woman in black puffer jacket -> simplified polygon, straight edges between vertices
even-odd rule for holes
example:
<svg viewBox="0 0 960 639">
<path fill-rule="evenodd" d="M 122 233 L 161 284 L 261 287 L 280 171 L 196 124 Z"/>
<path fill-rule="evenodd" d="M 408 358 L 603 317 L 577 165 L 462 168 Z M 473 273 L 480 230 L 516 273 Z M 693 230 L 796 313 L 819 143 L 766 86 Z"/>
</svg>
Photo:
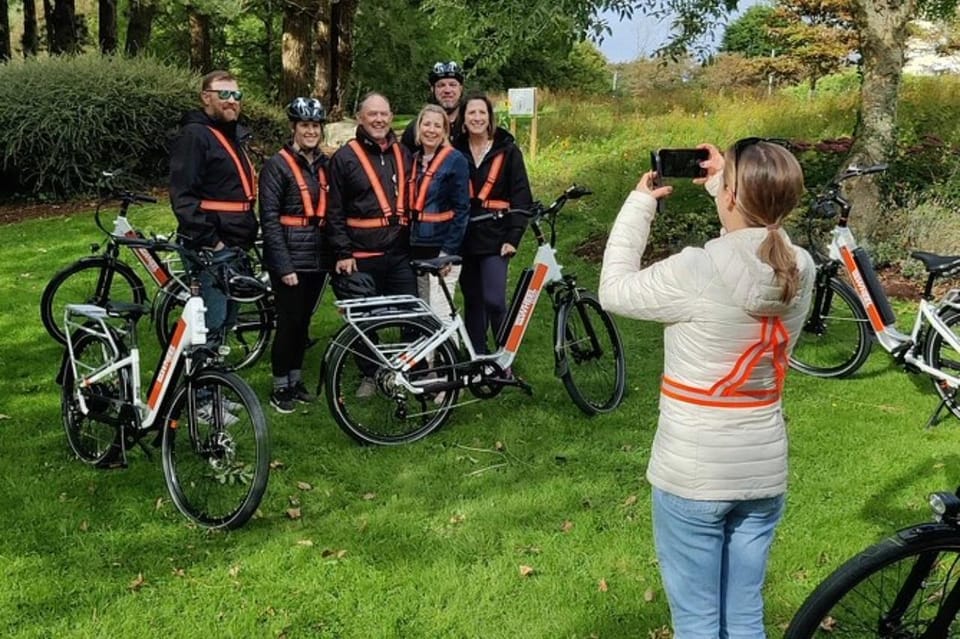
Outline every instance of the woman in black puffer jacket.
<svg viewBox="0 0 960 639">
<path fill-rule="evenodd" d="M 294 412 L 296 402 L 307 403 L 313 399 L 302 381 L 302 366 L 310 321 L 333 261 L 324 230 L 327 196 L 326 157 L 319 148 L 323 138 L 324 109 L 318 99 L 296 97 L 287 108 L 294 139 L 265 163 L 260 176 L 259 193 L 260 219 L 264 243 L 264 257 L 274 292 L 277 315 L 277 330 L 271 354 L 273 385 L 270 403 L 279 413 Z"/>
</svg>

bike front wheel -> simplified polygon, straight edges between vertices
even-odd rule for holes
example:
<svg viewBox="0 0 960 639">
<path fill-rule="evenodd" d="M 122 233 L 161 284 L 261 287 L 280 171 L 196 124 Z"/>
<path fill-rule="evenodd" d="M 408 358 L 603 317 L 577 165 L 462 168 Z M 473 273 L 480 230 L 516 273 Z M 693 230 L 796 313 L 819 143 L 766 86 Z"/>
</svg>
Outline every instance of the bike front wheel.
<svg viewBox="0 0 960 639">
<path fill-rule="evenodd" d="M 625 357 L 621 340 L 616 326 L 612 318 L 601 306 L 598 300 L 589 292 L 582 291 L 561 306 L 557 314 L 556 337 L 557 364 L 563 384 L 574 403 L 588 416 L 611 411 L 618 407 L 624 396 L 626 377 Z"/>
<path fill-rule="evenodd" d="M 960 376 L 960 353 L 949 344 L 940 333 L 931 328 L 926 341 L 924 356 L 927 364 L 954 376 Z M 960 419 L 960 404 L 956 395 L 958 391 L 947 384 L 933 378 L 934 387 L 946 406 L 954 416 Z M 960 312 L 950 311 L 940 317 L 949 331 L 953 333 L 956 339 L 960 339 Z"/>
<path fill-rule="evenodd" d="M 183 515 L 204 527 L 233 529 L 242 526 L 256 511 L 265 492 L 269 473 L 269 440 L 266 422 L 260 403 L 250 386 L 234 374 L 208 369 L 198 374 L 177 389 L 163 423 L 162 464 L 166 484 L 174 504 Z"/>
<path fill-rule="evenodd" d="M 224 369 L 231 371 L 236 371 L 250 366 L 257 362 L 270 343 L 274 325 L 274 312 L 271 296 L 265 296 L 253 302 L 240 303 L 235 324 L 225 337 L 225 344 L 229 349 L 229 353 L 224 356 Z M 179 282 L 173 281 L 159 291 L 155 309 L 155 316 L 154 320 L 157 339 L 163 349 L 168 345 L 187 298 L 186 293 Z"/>
<path fill-rule="evenodd" d="M 130 404 L 130 372 L 128 368 L 122 368 L 100 378 L 92 383 L 79 383 L 68 360 L 61 382 L 61 415 L 69 447 L 80 461 L 99 467 L 111 466 L 120 456 L 122 451 L 121 429 L 118 425 L 125 416 L 124 408 Z M 126 355 L 126 351 L 114 352 L 114 347 L 105 335 L 79 331 L 73 342 L 74 363 L 80 376 L 89 376 L 105 368 L 118 358 Z M 113 344 L 122 349 L 118 335 Z M 80 397 L 88 410 L 84 415 Z"/>
<path fill-rule="evenodd" d="M 49 335 L 62 344 L 66 344 L 66 337 L 63 326 L 65 308 L 67 304 L 78 304 L 87 303 L 103 307 L 108 301 L 142 304 L 146 299 L 146 290 L 143 282 L 129 266 L 121 262 L 108 260 L 105 256 L 94 256 L 79 260 L 55 274 L 43 291 L 40 306 L 41 320 Z"/>
<path fill-rule="evenodd" d="M 415 318 L 394 318 L 365 324 L 362 333 L 352 326 L 342 330 L 331 343 L 325 355 L 325 390 L 329 411 L 340 428 L 361 444 L 396 445 L 417 441 L 438 429 L 445 423 L 458 396 L 459 388 L 450 388 L 440 392 L 414 394 L 397 381 L 397 372 L 389 365 L 440 331 L 438 324 Z M 457 359 L 455 351 L 450 342 L 444 342 L 428 355 L 427 360 L 402 375 L 411 385 L 420 386 L 441 383 L 453 384 L 459 379 L 455 366 Z M 375 346 L 373 351 L 364 336 Z"/>
<path fill-rule="evenodd" d="M 785 639 L 797 639 L 854 637 L 861 639 L 870 637 L 885 638 L 960 637 L 960 624 L 956 621 L 960 601 L 960 532 L 946 524 L 928 524 L 907 529 L 865 550 L 841 566 L 813 591 L 793 618 L 785 634 Z"/>
<path fill-rule="evenodd" d="M 869 355 L 872 345 L 868 316 L 853 289 L 846 283 L 832 276 L 825 287 L 818 283 L 814 291 L 814 299 L 789 361 L 791 368 L 812 376 L 824 378 L 839 378 L 853 374 L 863 365 Z"/>
</svg>

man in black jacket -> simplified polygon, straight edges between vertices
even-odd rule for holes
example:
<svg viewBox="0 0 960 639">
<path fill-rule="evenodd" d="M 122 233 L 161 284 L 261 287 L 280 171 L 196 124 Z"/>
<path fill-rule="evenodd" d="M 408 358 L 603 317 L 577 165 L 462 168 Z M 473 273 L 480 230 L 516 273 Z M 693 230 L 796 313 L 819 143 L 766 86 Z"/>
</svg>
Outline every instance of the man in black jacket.
<svg viewBox="0 0 960 639">
<path fill-rule="evenodd" d="M 234 77 L 227 71 L 213 71 L 202 78 L 200 98 L 203 108 L 186 113 L 180 121 L 181 128 L 171 150 L 170 202 L 178 221 L 178 233 L 180 240 L 186 247 L 196 251 L 210 251 L 213 262 L 222 265 L 243 257 L 243 252 L 253 246 L 257 232 L 257 222 L 254 212 L 254 169 L 242 145 L 249 133 L 236 122 L 240 114 L 242 94 Z M 201 291 L 207 311 L 205 317 L 210 343 L 217 344 L 222 342 L 224 332 L 234 322 L 237 304 L 229 302 L 214 269 L 203 269 L 200 275 Z"/>
<path fill-rule="evenodd" d="M 410 168 L 408 155 L 399 143 L 390 126 L 393 117 L 388 100 L 382 94 L 370 93 L 361 101 L 357 114 L 358 126 L 355 138 L 339 149 L 330 159 L 329 192 L 327 222 L 330 244 L 336 260 L 332 285 L 338 300 L 395 294 L 417 295 L 416 277 L 409 263 L 409 218 L 406 209 L 406 191 Z M 373 394 L 372 380 L 366 380 L 357 394 L 362 397 Z"/>
<path fill-rule="evenodd" d="M 464 74 L 462 68 L 455 62 L 438 62 L 432 67 L 428 75 L 428 81 L 431 89 L 430 101 L 439 105 L 446 111 L 450 126 L 450 141 L 454 142 L 462 133 L 462 123 L 460 115 L 463 92 Z M 407 125 L 400 140 L 406 149 L 412 153 L 417 149 L 416 141 L 416 118 Z"/>
</svg>

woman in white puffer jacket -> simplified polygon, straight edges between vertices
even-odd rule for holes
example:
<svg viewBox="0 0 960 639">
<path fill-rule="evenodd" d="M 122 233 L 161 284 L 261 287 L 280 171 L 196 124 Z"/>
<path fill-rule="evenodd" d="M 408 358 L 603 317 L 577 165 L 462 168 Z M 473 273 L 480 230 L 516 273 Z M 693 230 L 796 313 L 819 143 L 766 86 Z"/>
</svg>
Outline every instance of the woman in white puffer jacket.
<svg viewBox="0 0 960 639">
<path fill-rule="evenodd" d="M 671 187 L 654 187 L 654 172 L 646 173 L 626 200 L 612 228 L 605 251 L 599 291 L 602 306 L 625 317 L 663 322 L 665 349 L 659 420 L 647 473 L 652 489 L 655 544 L 673 621 L 675 639 L 764 638 L 761 590 L 774 529 L 783 511 L 787 471 L 787 440 L 781 406 L 782 389 L 790 352 L 803 325 L 810 301 L 816 266 L 807 251 L 793 245 L 780 223 L 796 207 L 803 190 L 802 170 L 791 153 L 777 144 L 753 138 L 737 142 L 724 155 L 713 145 L 700 145 L 709 151 L 706 178 L 700 180 L 715 199 L 723 232 L 700 249 L 692 247 L 643 269 L 641 263 L 659 198 L 669 195 Z"/>
</svg>

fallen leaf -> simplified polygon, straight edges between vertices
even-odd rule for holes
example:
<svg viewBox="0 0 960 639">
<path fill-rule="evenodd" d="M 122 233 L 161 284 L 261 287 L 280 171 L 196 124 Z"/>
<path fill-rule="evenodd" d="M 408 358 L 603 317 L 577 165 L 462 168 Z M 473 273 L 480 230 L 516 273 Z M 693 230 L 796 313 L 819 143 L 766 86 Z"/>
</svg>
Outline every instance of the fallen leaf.
<svg viewBox="0 0 960 639">
<path fill-rule="evenodd" d="M 337 559 L 341 559 L 347 554 L 347 550 L 345 549 L 341 549 L 336 553 L 336 557 Z"/>
<path fill-rule="evenodd" d="M 560 528 L 562 532 L 566 533 L 573 529 L 574 523 L 570 520 L 564 520 Z"/>
<path fill-rule="evenodd" d="M 828 615 L 821 620 L 819 627 L 823 630 L 827 632 L 832 632 L 837 623 L 836 620 Z"/>
<path fill-rule="evenodd" d="M 521 577 L 526 577 L 534 574 L 535 570 L 533 567 L 526 565 L 519 565 L 519 573 Z"/>
<path fill-rule="evenodd" d="M 162 508 L 163 504 L 164 501 L 162 497 L 158 497 L 155 503 L 155 510 L 159 510 Z"/>
<path fill-rule="evenodd" d="M 296 520 L 301 518 L 301 509 L 298 507 L 292 508 L 287 509 L 286 514 L 291 520 Z"/>
<path fill-rule="evenodd" d="M 449 523 L 452 525 L 457 525 L 465 521 L 465 515 L 461 514 L 455 514 L 450 518 Z"/>
<path fill-rule="evenodd" d="M 228 569 L 228 573 L 231 578 L 236 578 L 238 575 L 241 569 L 240 565 L 237 564 L 232 566 Z"/>
<path fill-rule="evenodd" d="M 651 588 L 647 588 L 643 594 L 643 598 L 645 602 L 650 603 L 654 601 L 655 597 L 655 591 Z"/>
<path fill-rule="evenodd" d="M 3 420 L 10 419 L 12 418 L 8 415 L 4 414 L 0 414 L 0 420 Z"/>
<path fill-rule="evenodd" d="M 142 572 L 137 574 L 137 577 L 129 584 L 128 588 L 133 591 L 138 591 L 146 582 Z"/>
<path fill-rule="evenodd" d="M 272 460 L 269 465 L 270 469 L 274 470 L 281 469 L 284 467 L 284 463 L 282 461 L 278 460 Z"/>
<path fill-rule="evenodd" d="M 608 591 L 608 585 L 605 579 L 600 579 L 598 586 L 599 591 L 604 593 Z"/>
<path fill-rule="evenodd" d="M 321 552 L 321 557 L 325 558 L 334 555 L 335 551 L 331 550 L 333 549 L 326 548 Z"/>
<path fill-rule="evenodd" d="M 309 539 L 302 539 L 297 541 L 297 545 L 307 547 L 312 547 L 313 545 L 313 541 Z"/>
<path fill-rule="evenodd" d="M 500 451 L 501 452 L 505 450 L 505 445 L 500 441 L 496 441 L 494 447 L 496 451 Z"/>
<path fill-rule="evenodd" d="M 299 497 L 295 495 L 292 495 L 288 497 L 289 506 L 296 507 L 300 506 L 300 502 Z"/>
<path fill-rule="evenodd" d="M 638 499 L 639 498 L 635 495 L 629 495 L 625 500 L 623 504 L 626 508 L 632 506 L 637 503 Z"/>
<path fill-rule="evenodd" d="M 367 500 L 371 500 L 375 499 L 377 495 L 376 494 L 375 492 L 366 492 L 362 497 L 362 499 Z"/>
<path fill-rule="evenodd" d="M 185 577 L 185 572 L 183 568 L 175 568 L 173 569 L 172 570 L 172 574 L 177 577 Z"/>
<path fill-rule="evenodd" d="M 297 488 L 303 491 L 309 491 L 313 489 L 312 485 L 306 482 L 302 481 L 298 481 L 296 485 L 297 485 Z"/>
<path fill-rule="evenodd" d="M 88 530 L 88 523 L 85 519 L 80 523 L 79 527 L 80 531 L 85 532 Z"/>
</svg>

